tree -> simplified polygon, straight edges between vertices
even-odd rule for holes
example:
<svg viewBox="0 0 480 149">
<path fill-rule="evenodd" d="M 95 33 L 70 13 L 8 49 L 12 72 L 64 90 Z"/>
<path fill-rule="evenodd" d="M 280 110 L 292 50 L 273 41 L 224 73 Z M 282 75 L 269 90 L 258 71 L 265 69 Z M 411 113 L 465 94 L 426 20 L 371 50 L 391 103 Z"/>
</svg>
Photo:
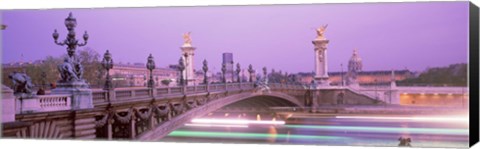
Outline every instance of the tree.
<svg viewBox="0 0 480 149">
<path fill-rule="evenodd" d="M 105 78 L 106 70 L 102 67 L 101 63 L 100 54 L 96 51 L 91 48 L 87 47 L 83 49 L 78 51 L 77 55 L 80 61 L 84 68 L 83 78 L 90 84 L 92 85 L 96 85 L 101 86 L 105 82 Z"/>
<path fill-rule="evenodd" d="M 32 83 L 36 86 L 42 85 L 42 75 L 43 71 L 46 75 L 45 81 L 45 85 L 54 84 L 60 79 L 60 75 L 58 69 L 58 65 L 63 64 L 63 59 L 68 55 L 64 54 L 63 56 L 59 57 L 48 56 L 43 60 L 39 63 L 28 64 L 24 64 L 20 67 L 14 68 L 3 69 L 2 74 L 3 75 L 2 80 L 6 86 L 12 86 L 11 80 L 7 76 L 14 71 L 21 72 L 26 72 L 28 76 L 32 79 Z M 100 56 L 97 52 L 92 49 L 87 47 L 88 48 L 82 49 L 77 51 L 77 56 L 84 68 L 83 78 L 91 85 L 96 85 L 100 86 L 104 84 L 106 71 L 103 68 L 100 62 Z"/>
<path fill-rule="evenodd" d="M 468 68 L 467 64 L 463 63 L 459 64 L 453 64 L 446 67 L 437 67 L 429 68 L 425 71 L 421 73 L 418 77 L 406 79 L 398 82 L 398 85 L 416 85 L 441 86 L 467 86 L 467 68 Z"/>
</svg>

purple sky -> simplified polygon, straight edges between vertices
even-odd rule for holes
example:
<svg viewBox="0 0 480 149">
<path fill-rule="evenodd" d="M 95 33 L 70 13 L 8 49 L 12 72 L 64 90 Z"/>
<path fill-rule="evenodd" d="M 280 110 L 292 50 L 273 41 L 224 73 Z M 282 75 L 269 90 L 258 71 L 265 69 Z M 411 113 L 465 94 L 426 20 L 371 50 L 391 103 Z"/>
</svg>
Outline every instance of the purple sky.
<svg viewBox="0 0 480 149">
<path fill-rule="evenodd" d="M 468 2 L 429 2 L 425 3 L 390 3 L 291 5 L 184 7 L 131 8 L 36 10 L 11 10 L 3 11 L 2 20 L 8 27 L 3 33 L 3 63 L 19 61 L 23 52 L 25 61 L 42 59 L 48 55 L 59 56 L 66 53 L 65 47 L 54 45 L 51 35 L 56 28 L 60 34 L 60 40 L 66 37 L 66 29 L 63 22 L 71 11 L 77 19 L 77 37 L 81 37 L 86 29 L 90 36 L 88 47 L 95 49 L 102 55 L 109 48 L 115 62 L 146 62 L 149 52 L 154 55 L 157 66 L 165 67 L 169 64 L 176 64 L 180 56 L 180 47 L 183 42 L 182 33 L 191 31 L 193 44 L 197 49 L 195 55 L 195 68 L 200 70 L 203 59 L 208 59 L 211 70 L 220 71 L 222 52 L 233 52 L 235 63 L 239 62 L 245 69 L 249 63 L 259 70 L 263 66 L 289 72 L 311 72 L 314 68 L 313 46 L 311 42 L 316 36 L 314 28 L 324 24 L 329 24 L 325 35 L 330 41 L 328 48 L 329 71 L 340 71 L 340 63 L 344 64 L 344 71 L 354 48 L 358 48 L 363 61 L 364 70 L 386 70 L 407 68 L 416 71 L 423 70 L 427 67 L 444 66 L 454 63 L 467 63 L 468 27 Z"/>
</svg>

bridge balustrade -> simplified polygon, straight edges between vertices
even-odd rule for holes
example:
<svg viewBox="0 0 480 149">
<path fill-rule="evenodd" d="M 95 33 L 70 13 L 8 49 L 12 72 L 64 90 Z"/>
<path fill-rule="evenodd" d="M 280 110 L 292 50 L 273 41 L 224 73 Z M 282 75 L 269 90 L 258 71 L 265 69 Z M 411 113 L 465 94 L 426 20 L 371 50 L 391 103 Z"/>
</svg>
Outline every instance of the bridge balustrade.
<svg viewBox="0 0 480 149">
<path fill-rule="evenodd" d="M 70 110 L 71 108 L 71 99 L 70 95 L 47 95 L 43 96 L 39 96 L 39 102 L 40 108 L 41 108 L 39 112 L 55 111 L 62 110 Z"/>
<path fill-rule="evenodd" d="M 94 105 L 99 103 L 106 102 L 107 102 L 108 97 L 107 96 L 107 92 L 103 90 L 98 90 L 100 91 L 93 91 L 92 95 L 93 97 L 93 103 Z"/>
<path fill-rule="evenodd" d="M 127 99 L 132 97 L 133 95 L 133 90 L 117 90 L 119 91 L 115 91 L 115 96 L 116 94 L 115 98 L 118 99 Z"/>
</svg>

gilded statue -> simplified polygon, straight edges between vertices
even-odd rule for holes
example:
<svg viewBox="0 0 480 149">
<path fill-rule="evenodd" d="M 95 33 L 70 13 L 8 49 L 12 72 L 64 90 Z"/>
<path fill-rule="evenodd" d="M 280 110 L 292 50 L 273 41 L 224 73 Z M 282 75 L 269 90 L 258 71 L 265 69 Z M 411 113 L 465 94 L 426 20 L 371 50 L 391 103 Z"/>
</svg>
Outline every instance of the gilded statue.
<svg viewBox="0 0 480 149">
<path fill-rule="evenodd" d="M 192 42 L 190 34 L 192 33 L 190 32 L 186 32 L 188 33 L 184 33 L 183 36 L 184 42 L 184 46 L 190 46 Z"/>
<path fill-rule="evenodd" d="M 316 29 L 317 35 L 317 39 L 325 39 L 324 34 L 326 29 L 328 25 L 328 24 L 324 25 L 323 25 Z"/>
</svg>

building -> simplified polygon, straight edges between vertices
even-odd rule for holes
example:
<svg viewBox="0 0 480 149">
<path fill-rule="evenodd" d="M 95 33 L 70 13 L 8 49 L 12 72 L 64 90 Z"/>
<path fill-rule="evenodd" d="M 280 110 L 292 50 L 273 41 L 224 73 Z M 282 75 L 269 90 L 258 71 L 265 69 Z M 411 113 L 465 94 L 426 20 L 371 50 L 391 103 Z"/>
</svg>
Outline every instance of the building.
<svg viewBox="0 0 480 149">
<path fill-rule="evenodd" d="M 226 66 L 226 70 L 225 74 L 226 82 L 234 82 L 235 79 L 234 68 L 233 53 L 223 53 L 222 56 L 222 65 L 225 64 Z"/>
<path fill-rule="evenodd" d="M 150 77 L 150 73 L 145 64 L 143 63 L 136 63 L 132 64 L 115 64 L 113 68 L 109 71 L 112 78 L 112 81 L 115 87 L 146 87 L 148 80 Z M 178 80 L 178 70 L 173 69 L 170 67 L 166 68 L 157 68 L 153 70 L 153 78 L 155 82 L 155 86 L 158 87 L 167 86 L 167 85 L 160 82 L 163 80 L 170 80 L 171 83 L 168 84 L 168 86 L 175 86 L 178 84 L 174 83 Z"/>
<path fill-rule="evenodd" d="M 358 54 L 358 50 L 356 49 L 354 49 L 353 53 L 348 63 L 348 70 L 346 75 L 346 79 L 341 81 L 342 84 L 353 85 L 358 85 L 357 76 L 359 72 L 361 72 L 363 67 L 362 60 Z"/>
<path fill-rule="evenodd" d="M 331 85 L 364 85 L 362 86 L 371 85 L 389 85 L 392 80 L 392 70 L 365 71 L 363 71 L 363 65 L 362 60 L 358 53 L 358 49 L 355 49 L 351 57 L 348 62 L 348 67 L 347 72 L 329 72 L 328 74 L 329 78 L 328 79 Z M 406 69 L 404 70 L 393 70 L 394 76 L 394 80 L 399 81 L 416 76 L 414 75 L 416 74 Z M 311 83 L 314 78 L 314 73 L 313 72 L 309 73 L 299 73 L 297 74 L 299 82 L 307 84 Z"/>
</svg>

